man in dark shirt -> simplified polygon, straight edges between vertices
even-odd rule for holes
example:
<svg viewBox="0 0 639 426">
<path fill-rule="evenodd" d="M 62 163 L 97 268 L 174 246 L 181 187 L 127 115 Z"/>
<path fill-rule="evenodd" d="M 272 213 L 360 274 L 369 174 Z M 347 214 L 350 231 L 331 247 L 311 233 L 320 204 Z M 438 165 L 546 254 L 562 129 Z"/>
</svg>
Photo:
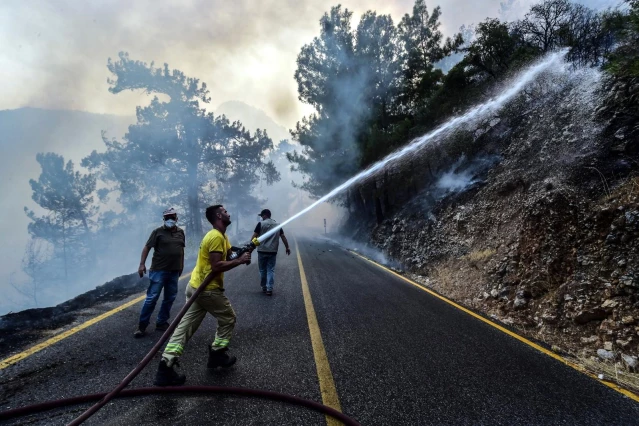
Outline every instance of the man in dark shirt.
<svg viewBox="0 0 639 426">
<path fill-rule="evenodd" d="M 177 294 L 178 280 L 183 271 L 184 265 L 185 234 L 181 228 L 177 227 L 177 212 L 171 208 L 163 212 L 164 225 L 154 230 L 150 236 L 142 251 L 141 260 L 138 271 L 140 278 L 146 273 L 145 263 L 150 250 L 155 249 L 149 274 L 150 283 L 139 320 L 138 328 L 134 334 L 136 338 L 144 335 L 157 301 L 164 287 L 164 298 L 157 317 L 156 330 L 166 330 L 169 325 L 170 310 Z"/>
<path fill-rule="evenodd" d="M 280 237 L 285 245 L 287 256 L 291 253 L 287 239 L 282 228 L 278 232 L 261 242 L 257 249 L 258 253 L 258 265 L 260 273 L 262 291 L 268 296 L 273 295 L 274 275 L 274 271 L 276 263 L 276 258 L 279 246 Z M 271 218 L 271 213 L 269 209 L 263 209 L 259 215 L 263 220 L 257 224 L 251 240 L 266 233 L 277 226 L 277 222 Z"/>
</svg>

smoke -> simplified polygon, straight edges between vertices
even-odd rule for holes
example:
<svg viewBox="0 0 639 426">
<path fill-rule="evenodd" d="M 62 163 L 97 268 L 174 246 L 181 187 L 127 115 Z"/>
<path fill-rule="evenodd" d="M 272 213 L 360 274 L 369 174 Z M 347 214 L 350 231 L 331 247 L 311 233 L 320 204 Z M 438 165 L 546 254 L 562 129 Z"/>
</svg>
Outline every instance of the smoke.
<svg viewBox="0 0 639 426">
<path fill-rule="evenodd" d="M 218 0 L 165 1 L 160 3 L 148 0 L 132 2 L 121 0 L 90 2 L 38 0 L 30 1 L 10 0 L 3 2 L 3 12 L 0 16 L 0 42 L 3 47 L 0 58 L 5 77 L 0 84 L 0 90 L 4 95 L 0 103 L 0 109 L 27 106 L 60 109 L 70 109 L 113 114 L 128 114 L 144 98 L 134 93 L 115 97 L 106 92 L 105 58 L 116 56 L 119 51 L 127 51 L 148 62 L 155 60 L 175 64 L 189 75 L 195 75 L 207 81 L 216 103 L 234 99 L 256 105 L 289 128 L 310 110 L 296 100 L 297 92 L 293 78 L 296 57 L 301 47 L 315 36 L 318 18 L 335 3 L 328 0 L 301 2 L 286 0 L 255 2 L 248 0 L 229 2 Z M 463 24 L 476 23 L 499 13 L 500 0 L 468 2 L 460 0 L 441 1 L 443 30 L 446 35 L 451 35 Z M 410 12 L 414 2 L 410 0 L 396 2 L 352 0 L 342 4 L 355 12 L 353 25 L 366 10 L 376 10 L 379 14 L 390 13 L 396 22 L 406 13 Z M 607 7 L 615 2 L 608 0 L 590 0 L 583 3 L 596 7 Z M 532 0 L 518 2 L 512 10 L 524 14 Z M 522 17 L 513 12 L 512 18 Z M 429 4 L 431 11 L 437 4 Z"/>
<path fill-rule="evenodd" d="M 230 99 L 242 100 L 258 107 L 289 128 L 310 109 L 297 101 L 297 89 L 293 76 L 300 47 L 316 36 L 318 18 L 334 4 L 327 1 L 300 3 L 291 0 L 256 2 L 246 0 L 231 2 L 195 0 L 189 2 L 113 1 L 108 2 L 40 1 L 25 2 L 16 0 L 3 3 L 3 12 L 0 16 L 0 61 L 4 76 L 0 84 L 3 95 L 0 108 L 35 106 L 125 115 L 122 120 L 131 123 L 135 106 L 148 104 L 150 97 L 137 91 L 115 95 L 108 93 L 106 60 L 123 50 L 144 61 L 168 62 L 190 75 L 207 82 L 215 105 Z M 31 129 L 44 128 L 43 132 L 17 138 L 7 137 L 7 130 L 18 127 L 11 119 L 3 123 L 0 145 L 5 151 L 2 166 L 4 180 L 0 187 L 3 215 L 2 230 L 12 243 L 1 256 L 3 271 L 18 271 L 26 238 L 26 221 L 21 208 L 26 205 L 32 208 L 28 178 L 38 178 L 40 171 L 34 160 L 35 152 L 54 151 L 76 163 L 93 149 L 102 149 L 99 130 L 109 130 L 109 137 L 122 135 L 107 125 L 87 125 L 86 117 L 64 130 L 61 121 L 49 128 L 38 118 L 31 118 L 24 126 Z M 151 229 L 161 224 L 159 214 L 167 206 L 150 204 L 144 214 L 153 219 L 143 223 L 131 223 L 131 218 L 119 215 L 114 201 L 118 194 L 112 194 L 110 202 L 101 209 L 115 208 L 115 213 L 94 218 L 113 239 L 106 258 L 98 259 L 85 278 L 59 288 L 56 296 L 62 300 L 74 296 L 73 292 L 93 287 L 119 274 L 134 271 L 139 253 Z M 256 192 L 280 223 L 313 203 L 306 193 L 291 187 L 290 181 L 301 182 L 299 173 L 282 173 L 282 182 L 272 187 L 261 185 Z M 498 13 L 500 1 L 465 2 L 450 0 L 441 3 L 444 34 L 450 35 L 463 23 L 477 22 Z M 355 0 L 343 5 L 355 11 L 353 27 L 364 10 L 371 9 L 392 14 L 395 23 L 412 8 L 413 1 L 388 2 Z M 294 225 L 323 232 L 323 219 L 327 218 L 330 227 L 339 222 L 344 209 L 324 203 Z M 465 170 L 451 170 L 449 176 L 442 176 L 442 190 L 460 190 L 473 184 L 473 172 Z M 355 110 L 341 117 L 340 127 L 352 132 L 352 117 L 362 117 L 356 103 Z M 345 101 L 358 92 L 357 82 L 347 82 L 339 92 Z M 233 216 L 240 221 L 240 230 L 252 231 L 257 216 Z M 160 182 L 166 181 L 166 176 L 161 171 L 150 177 Z M 0 312 L 15 309 L 16 305 L 0 305 Z M 277 165 L 281 173 L 289 167 L 284 160 Z M 7 288 L 10 280 L 7 275 L 1 277 L 3 288 Z M 345 151 L 352 149 L 352 137 L 349 142 L 340 148 Z M 20 296 L 16 295 L 8 298 L 16 302 Z"/>
<path fill-rule="evenodd" d="M 388 256 L 378 248 L 369 244 L 359 242 L 345 236 L 333 234 L 333 235 L 322 237 L 324 240 L 341 247 L 354 252 L 370 259 L 389 268 L 399 271 L 404 270 L 404 266 L 399 262 L 393 259 Z"/>
<path fill-rule="evenodd" d="M 443 174 L 441 178 L 437 181 L 436 186 L 439 189 L 449 192 L 458 192 L 463 190 L 470 185 L 476 182 L 473 176 L 469 170 L 464 170 L 457 173 L 454 168 L 449 171 Z"/>
<path fill-rule="evenodd" d="M 435 193 L 440 196 L 443 196 L 451 193 L 462 192 L 477 183 L 481 182 L 481 176 L 501 159 L 497 156 L 488 156 L 473 159 L 469 162 L 463 154 L 448 171 L 443 172 L 434 185 Z"/>
</svg>

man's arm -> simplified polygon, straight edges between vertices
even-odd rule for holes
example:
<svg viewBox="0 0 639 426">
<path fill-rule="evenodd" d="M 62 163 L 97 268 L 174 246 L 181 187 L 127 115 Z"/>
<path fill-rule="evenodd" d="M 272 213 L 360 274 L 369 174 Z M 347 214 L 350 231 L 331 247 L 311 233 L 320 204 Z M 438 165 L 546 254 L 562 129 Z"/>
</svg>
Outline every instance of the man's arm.
<svg viewBox="0 0 639 426">
<path fill-rule="evenodd" d="M 146 268 L 145 263 L 148 255 L 151 249 L 155 247 L 157 234 L 157 229 L 150 233 L 150 235 L 142 251 L 140 264 L 138 269 L 138 273 L 141 279 L 143 276 L 146 272 Z"/>
<path fill-rule="evenodd" d="M 281 229 L 280 236 L 286 248 L 286 254 L 289 255 L 290 255 L 291 251 L 289 247 L 289 244 L 286 237 L 283 232 Z"/>
<path fill-rule="evenodd" d="M 258 222 L 254 230 L 254 232 L 251 238 L 251 240 L 256 239 L 254 238 L 258 237 L 261 232 L 261 224 L 262 223 Z"/>
<path fill-rule="evenodd" d="M 182 253 L 182 259 L 181 266 L 182 264 L 179 274 L 179 276 L 181 276 L 184 268 L 184 263 L 185 255 L 186 243 L 184 234 L 183 232 L 184 244 L 184 245 Z"/>
<path fill-rule="evenodd" d="M 251 256 L 248 252 L 237 258 L 229 261 L 222 261 L 222 253 L 218 252 L 209 252 L 209 260 L 212 267 L 211 271 L 206 277 L 200 285 L 207 286 L 214 278 L 218 274 L 232 269 L 242 264 L 246 264 L 251 260 Z"/>
<path fill-rule="evenodd" d="M 143 276 L 146 272 L 146 268 L 145 263 L 149 253 L 150 249 L 150 248 L 145 245 L 142 251 L 141 256 L 140 264 L 138 269 L 138 273 L 141 279 Z"/>
</svg>

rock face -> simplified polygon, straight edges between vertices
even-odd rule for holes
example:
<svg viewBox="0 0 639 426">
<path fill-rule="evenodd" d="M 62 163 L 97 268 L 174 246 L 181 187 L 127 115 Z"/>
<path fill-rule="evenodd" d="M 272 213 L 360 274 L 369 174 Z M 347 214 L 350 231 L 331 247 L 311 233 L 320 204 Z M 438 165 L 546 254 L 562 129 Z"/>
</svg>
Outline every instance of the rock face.
<svg viewBox="0 0 639 426">
<path fill-rule="evenodd" d="M 499 125 L 482 124 L 487 128 L 473 142 L 485 148 L 475 156 L 499 156 L 499 161 L 487 170 L 473 176 L 472 182 L 460 191 L 437 192 L 432 185 L 425 187 L 409 202 L 386 211 L 382 221 L 349 221 L 345 228 L 351 235 L 375 245 L 387 255 L 406 265 L 407 274 L 460 303 L 534 333 L 535 337 L 577 353 L 595 356 L 602 342 L 610 342 L 612 353 L 621 350 L 630 357 L 638 354 L 639 330 L 639 179 L 629 173 L 637 170 L 639 156 L 619 149 L 619 141 L 597 114 L 600 103 L 595 95 L 587 100 L 579 98 L 590 89 L 578 85 L 565 89 L 559 97 L 541 100 L 525 111 L 514 106 L 501 113 Z M 618 168 L 620 160 L 630 162 L 627 168 Z"/>
</svg>

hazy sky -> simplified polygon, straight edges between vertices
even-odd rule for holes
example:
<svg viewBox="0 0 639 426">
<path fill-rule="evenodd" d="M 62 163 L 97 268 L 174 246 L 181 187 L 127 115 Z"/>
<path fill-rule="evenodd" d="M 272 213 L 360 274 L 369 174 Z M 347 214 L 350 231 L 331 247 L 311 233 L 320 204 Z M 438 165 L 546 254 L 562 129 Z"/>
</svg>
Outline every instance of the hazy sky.
<svg viewBox="0 0 639 426">
<path fill-rule="evenodd" d="M 177 68 L 206 82 L 212 94 L 211 109 L 224 101 L 239 100 L 259 108 L 289 129 L 310 109 L 298 101 L 294 74 L 296 57 L 302 45 L 311 41 L 319 32 L 318 22 L 323 13 L 339 2 L 326 0 L 238 0 L 234 1 L 210 0 L 133 1 L 125 0 L 83 1 L 77 0 L 3 0 L 0 5 L 0 109 L 11 109 L 25 106 L 83 110 L 92 112 L 131 115 L 145 97 L 139 93 L 110 94 L 107 90 L 107 57 L 116 58 L 119 51 L 128 51 L 133 58 Z M 428 3 L 431 10 L 438 4 L 443 8 L 443 31 L 449 35 L 461 25 L 480 21 L 489 16 L 497 16 L 500 0 L 442 0 Z M 413 6 L 412 0 L 347 0 L 341 4 L 354 12 L 355 20 L 368 9 L 391 14 L 396 24 Z M 584 0 L 592 5 L 609 4 L 610 0 Z M 520 12 L 525 12 L 531 0 L 520 0 Z"/>
</svg>

